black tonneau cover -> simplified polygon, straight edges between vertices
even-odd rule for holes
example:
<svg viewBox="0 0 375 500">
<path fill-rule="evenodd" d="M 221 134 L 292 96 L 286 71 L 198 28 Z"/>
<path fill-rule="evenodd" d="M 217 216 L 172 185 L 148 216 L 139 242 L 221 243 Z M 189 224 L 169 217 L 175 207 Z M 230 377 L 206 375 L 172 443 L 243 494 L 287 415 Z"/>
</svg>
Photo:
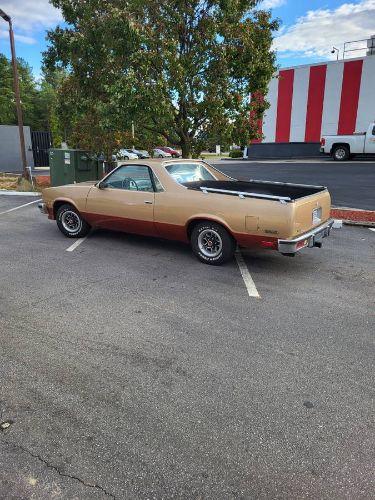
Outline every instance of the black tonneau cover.
<svg viewBox="0 0 375 500">
<path fill-rule="evenodd" d="M 240 181 L 236 180 L 230 181 L 205 180 L 199 181 L 182 183 L 189 189 L 205 191 L 206 187 L 208 192 L 217 192 L 222 194 L 235 195 L 242 193 L 249 195 L 259 195 L 259 198 L 265 198 L 269 197 L 286 199 L 286 201 L 291 201 L 321 192 L 327 189 L 323 186 L 316 186 L 293 184 L 277 182 L 252 180 L 248 181 Z"/>
</svg>

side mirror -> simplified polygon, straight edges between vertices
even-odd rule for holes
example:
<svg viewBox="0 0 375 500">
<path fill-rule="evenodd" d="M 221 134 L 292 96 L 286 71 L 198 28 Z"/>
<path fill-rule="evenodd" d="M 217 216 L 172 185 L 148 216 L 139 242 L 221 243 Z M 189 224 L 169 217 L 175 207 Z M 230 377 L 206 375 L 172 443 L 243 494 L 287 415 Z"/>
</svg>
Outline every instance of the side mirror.
<svg viewBox="0 0 375 500">
<path fill-rule="evenodd" d="M 104 181 L 103 181 L 99 182 L 99 183 L 97 187 L 100 189 L 104 189 L 108 187 L 108 183 Z"/>
</svg>

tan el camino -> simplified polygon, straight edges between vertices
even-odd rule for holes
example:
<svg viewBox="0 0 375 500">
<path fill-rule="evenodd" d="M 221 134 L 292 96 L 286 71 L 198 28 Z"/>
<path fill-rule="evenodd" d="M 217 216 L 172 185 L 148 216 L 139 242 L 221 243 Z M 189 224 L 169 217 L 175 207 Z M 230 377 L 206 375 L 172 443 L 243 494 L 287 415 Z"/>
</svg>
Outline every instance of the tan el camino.
<svg viewBox="0 0 375 500">
<path fill-rule="evenodd" d="M 225 175 L 201 160 L 140 160 L 127 163 L 118 167 L 100 181 L 86 182 L 44 189 L 43 202 L 39 204 L 40 210 L 54 220 L 64 235 L 73 238 L 83 237 L 92 228 L 104 228 L 186 242 L 191 244 L 194 253 L 202 261 L 209 264 L 221 264 L 233 258 L 237 244 L 241 247 L 257 247 L 274 250 L 290 256 L 307 247 L 321 247 L 322 239 L 328 236 L 333 222 L 330 218 L 331 201 L 329 193 L 325 187 L 261 181 L 239 181 Z"/>
</svg>

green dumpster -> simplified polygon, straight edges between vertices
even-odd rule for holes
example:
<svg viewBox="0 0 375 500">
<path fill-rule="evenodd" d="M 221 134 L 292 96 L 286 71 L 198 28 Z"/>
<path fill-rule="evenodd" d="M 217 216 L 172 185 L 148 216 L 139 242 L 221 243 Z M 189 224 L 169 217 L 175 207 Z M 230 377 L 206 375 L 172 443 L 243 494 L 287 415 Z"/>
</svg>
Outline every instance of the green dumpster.
<svg viewBox="0 0 375 500">
<path fill-rule="evenodd" d="M 57 186 L 99 179 L 103 177 L 103 161 L 94 154 L 88 151 L 75 149 L 50 149 L 49 152 L 50 176 L 51 182 L 51 186 Z"/>
</svg>

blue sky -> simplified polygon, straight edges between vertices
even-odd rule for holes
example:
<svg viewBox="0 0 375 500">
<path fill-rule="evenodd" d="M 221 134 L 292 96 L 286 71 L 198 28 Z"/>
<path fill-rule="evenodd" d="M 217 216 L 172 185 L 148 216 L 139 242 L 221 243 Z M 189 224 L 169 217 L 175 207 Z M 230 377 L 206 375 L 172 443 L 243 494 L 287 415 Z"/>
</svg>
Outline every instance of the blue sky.
<svg viewBox="0 0 375 500">
<path fill-rule="evenodd" d="M 282 25 L 280 30 L 275 39 L 275 48 L 277 52 L 279 65 L 283 67 L 322 61 L 333 58 L 330 52 L 333 44 L 341 50 L 345 41 L 355 40 L 368 37 L 375 34 L 375 0 L 261 0 L 260 6 L 272 9 L 274 17 L 280 18 Z M 54 27 L 62 21 L 60 12 L 50 5 L 48 0 L 0 0 L 0 8 L 12 16 L 15 28 L 17 55 L 24 58 L 32 67 L 36 76 L 40 75 L 41 53 L 46 48 L 45 37 L 46 30 Z M 4 53 L 9 56 L 9 45 L 5 22 L 0 23 L 0 52 Z M 358 56 L 363 55 L 359 51 Z"/>
</svg>

